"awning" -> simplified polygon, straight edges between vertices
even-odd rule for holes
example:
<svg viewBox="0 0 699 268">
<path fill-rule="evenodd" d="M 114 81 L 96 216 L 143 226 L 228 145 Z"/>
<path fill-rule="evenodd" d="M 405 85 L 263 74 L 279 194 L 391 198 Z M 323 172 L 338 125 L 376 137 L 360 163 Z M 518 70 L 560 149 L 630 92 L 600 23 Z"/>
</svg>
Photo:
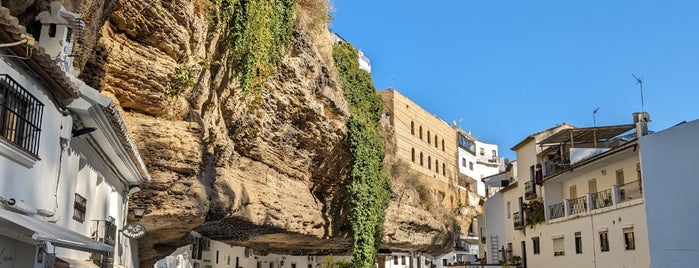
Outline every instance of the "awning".
<svg viewBox="0 0 699 268">
<path fill-rule="evenodd" d="M 56 263 L 55 263 L 54 267 L 57 268 L 61 267 L 72 268 L 99 268 L 99 266 L 89 261 L 81 260 L 74 259 L 61 257 L 57 257 Z"/>
<path fill-rule="evenodd" d="M 606 126 L 600 127 L 574 128 L 564 129 L 539 142 L 540 145 L 565 143 L 569 142 L 582 143 L 589 143 L 606 141 L 621 134 L 634 128 L 634 124 L 629 124 L 627 125 Z"/>
<path fill-rule="evenodd" d="M 54 246 L 83 251 L 103 253 L 104 252 L 114 252 L 114 246 L 109 245 L 93 240 L 88 237 L 64 227 L 51 223 L 0 208 L 0 226 L 4 225 L 8 222 L 13 225 L 13 229 L 19 232 L 24 232 L 29 231 L 28 236 L 35 240 L 51 242 Z"/>
</svg>

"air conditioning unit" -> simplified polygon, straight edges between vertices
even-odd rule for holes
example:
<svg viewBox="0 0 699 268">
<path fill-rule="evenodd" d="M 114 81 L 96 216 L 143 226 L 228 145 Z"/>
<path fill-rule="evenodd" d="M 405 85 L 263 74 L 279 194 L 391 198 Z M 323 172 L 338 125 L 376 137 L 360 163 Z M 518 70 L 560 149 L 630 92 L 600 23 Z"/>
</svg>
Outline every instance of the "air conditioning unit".
<svg viewBox="0 0 699 268">
<path fill-rule="evenodd" d="M 251 248 L 246 248 L 245 251 L 245 257 L 250 258 L 254 257 L 253 256 L 253 249 Z"/>
<path fill-rule="evenodd" d="M 308 256 L 308 261 L 311 262 L 315 262 L 317 259 L 317 257 L 315 256 Z"/>
</svg>

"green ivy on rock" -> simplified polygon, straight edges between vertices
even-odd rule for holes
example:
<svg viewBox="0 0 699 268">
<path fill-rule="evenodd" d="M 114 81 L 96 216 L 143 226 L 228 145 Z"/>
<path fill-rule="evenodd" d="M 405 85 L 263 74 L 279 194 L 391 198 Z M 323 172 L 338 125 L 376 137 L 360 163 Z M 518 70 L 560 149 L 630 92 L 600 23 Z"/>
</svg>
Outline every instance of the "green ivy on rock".
<svg viewBox="0 0 699 268">
<path fill-rule="evenodd" d="M 374 267 L 374 260 L 379 248 L 386 209 L 390 200 L 391 187 L 389 179 L 383 170 L 383 160 L 385 153 L 383 143 L 383 139 L 379 130 L 379 121 L 383 108 L 381 99 L 377 92 L 369 74 L 359 68 L 357 51 L 347 42 L 333 46 L 333 55 L 338 72 L 338 76 L 350 109 L 350 117 L 347 136 L 350 152 L 352 156 L 350 176 L 348 187 L 350 198 L 350 217 L 352 229 L 352 238 L 353 266 L 357 268 L 367 268 Z"/>
<path fill-rule="evenodd" d="M 228 43 L 229 49 L 240 86 L 244 95 L 253 92 L 259 93 L 262 86 L 276 70 L 284 50 L 290 39 L 293 26 L 293 18 L 295 10 L 295 0 L 213 0 L 220 11 L 215 15 L 221 27 L 225 27 L 225 38 Z"/>
</svg>

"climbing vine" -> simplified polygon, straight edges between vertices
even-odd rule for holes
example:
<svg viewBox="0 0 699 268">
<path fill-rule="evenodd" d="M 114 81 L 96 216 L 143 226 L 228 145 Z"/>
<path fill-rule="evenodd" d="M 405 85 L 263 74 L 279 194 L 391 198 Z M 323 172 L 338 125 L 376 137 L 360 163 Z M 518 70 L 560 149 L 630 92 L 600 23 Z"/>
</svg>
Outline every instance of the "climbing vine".
<svg viewBox="0 0 699 268">
<path fill-rule="evenodd" d="M 544 211 L 544 207 L 543 203 L 537 200 L 533 200 L 528 203 L 525 210 L 526 214 L 525 220 L 525 224 L 531 228 L 538 224 L 543 223 L 545 219 Z"/>
<path fill-rule="evenodd" d="M 251 92 L 260 93 L 262 85 L 275 71 L 281 58 L 282 54 L 290 39 L 293 26 L 293 18 L 295 10 L 295 0 L 213 0 L 218 7 L 218 11 L 216 15 L 219 27 L 225 27 L 224 37 L 225 37 L 243 95 L 246 95 Z"/>
<path fill-rule="evenodd" d="M 340 83 L 344 90 L 346 99 L 349 105 L 351 117 L 348 123 L 348 132 L 347 137 L 350 151 L 352 156 L 350 176 L 348 187 L 350 198 L 350 217 L 352 229 L 352 240 L 353 266 L 359 268 L 368 268 L 374 266 L 374 260 L 379 248 L 386 209 L 389 203 L 391 188 L 389 179 L 383 170 L 383 159 L 385 154 L 382 137 L 379 130 L 379 121 L 383 106 L 380 96 L 377 94 L 370 76 L 367 72 L 359 69 L 357 51 L 348 43 L 333 46 L 333 56 L 338 72 Z"/>
</svg>

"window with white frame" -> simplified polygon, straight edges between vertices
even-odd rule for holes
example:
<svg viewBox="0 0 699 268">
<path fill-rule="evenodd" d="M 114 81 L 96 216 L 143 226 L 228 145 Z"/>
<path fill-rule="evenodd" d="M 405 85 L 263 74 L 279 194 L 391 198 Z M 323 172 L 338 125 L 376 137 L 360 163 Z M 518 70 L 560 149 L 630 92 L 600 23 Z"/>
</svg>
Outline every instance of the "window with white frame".
<svg viewBox="0 0 699 268">
<path fill-rule="evenodd" d="M 600 233 L 599 231 L 600 245 L 600 251 L 603 252 L 608 252 L 609 250 L 608 232 L 606 231 L 601 231 Z"/>
<path fill-rule="evenodd" d="M 74 208 L 74 212 L 73 219 L 82 223 L 83 223 L 85 219 L 86 209 L 86 200 L 84 197 L 77 193 L 75 193 Z"/>
</svg>

